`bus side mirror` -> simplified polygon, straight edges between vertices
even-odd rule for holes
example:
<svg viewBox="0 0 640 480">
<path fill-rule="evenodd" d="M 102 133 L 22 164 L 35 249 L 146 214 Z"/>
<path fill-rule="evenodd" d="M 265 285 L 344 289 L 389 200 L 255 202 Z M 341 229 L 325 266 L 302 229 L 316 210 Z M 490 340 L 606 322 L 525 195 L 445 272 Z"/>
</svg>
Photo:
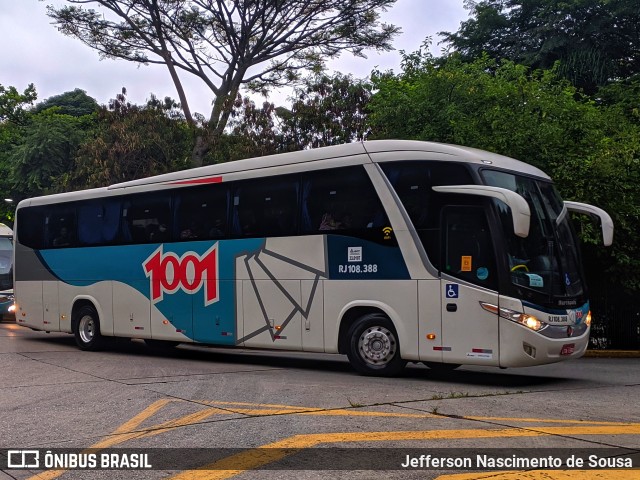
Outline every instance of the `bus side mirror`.
<svg viewBox="0 0 640 480">
<path fill-rule="evenodd" d="M 611 246 L 613 239 L 614 225 L 611 218 L 607 212 L 597 207 L 588 204 L 569 201 L 565 201 L 564 204 L 567 209 L 572 212 L 598 216 L 601 223 L 603 242 L 605 246 Z"/>
<path fill-rule="evenodd" d="M 479 185 L 453 185 L 451 186 L 435 186 L 431 188 L 435 191 L 442 193 L 450 193 L 482 196 L 496 198 L 509 206 L 511 211 L 514 230 L 515 235 L 523 238 L 527 237 L 529 233 L 531 212 L 525 199 L 520 195 L 510 190 L 498 187 Z"/>
</svg>

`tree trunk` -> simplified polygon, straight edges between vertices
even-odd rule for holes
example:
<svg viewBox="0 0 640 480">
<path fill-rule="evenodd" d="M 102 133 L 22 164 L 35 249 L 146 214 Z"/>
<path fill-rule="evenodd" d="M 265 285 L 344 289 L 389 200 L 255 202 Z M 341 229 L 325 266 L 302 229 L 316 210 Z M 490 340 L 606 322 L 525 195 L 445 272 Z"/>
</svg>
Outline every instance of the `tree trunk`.
<svg viewBox="0 0 640 480">
<path fill-rule="evenodd" d="M 223 83 L 219 90 L 212 109 L 211 117 L 207 125 L 200 135 L 197 136 L 194 148 L 192 152 L 192 167 L 204 166 L 204 156 L 214 148 L 218 140 L 223 134 L 229 120 L 233 107 L 233 103 L 239 95 L 240 81 L 238 76 L 231 84 Z M 230 92 L 225 95 L 221 93 L 226 91 Z"/>
<path fill-rule="evenodd" d="M 210 142 L 207 141 L 206 137 L 208 137 L 207 132 L 203 132 L 196 137 L 195 144 L 192 153 L 191 157 L 191 161 L 192 167 L 199 167 L 203 166 L 204 162 L 204 158 L 207 153 L 211 150 Z"/>
</svg>

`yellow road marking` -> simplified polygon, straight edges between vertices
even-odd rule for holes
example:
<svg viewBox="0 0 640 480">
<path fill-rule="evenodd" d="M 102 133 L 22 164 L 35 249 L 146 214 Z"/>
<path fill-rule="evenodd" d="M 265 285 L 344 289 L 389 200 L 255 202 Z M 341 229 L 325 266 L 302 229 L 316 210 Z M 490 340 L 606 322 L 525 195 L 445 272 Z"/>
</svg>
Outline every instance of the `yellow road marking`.
<svg viewBox="0 0 640 480">
<path fill-rule="evenodd" d="M 455 418 L 472 420 L 487 421 L 514 421 L 532 423 L 552 423 L 571 424 L 594 425 L 639 425 L 637 422 L 612 422 L 602 421 L 580 420 L 558 419 L 525 418 L 497 417 L 460 416 Z"/>
<path fill-rule="evenodd" d="M 140 436 L 142 432 L 133 431 L 143 422 L 162 408 L 173 399 L 161 399 L 154 402 L 148 407 L 138 414 L 120 426 L 111 434 L 106 438 L 92 445 L 89 449 L 102 449 L 107 448 Z M 51 470 L 37 474 L 27 480 L 53 480 L 68 470 L 62 469 L 60 470 Z"/>
<path fill-rule="evenodd" d="M 297 435 L 253 449 L 233 455 L 204 466 L 197 470 L 187 470 L 170 478 L 174 480 L 220 480 L 229 478 L 248 470 L 252 470 L 282 459 L 303 449 L 310 448 L 321 444 L 359 442 L 457 439 L 464 438 L 508 438 L 566 434 L 585 435 L 635 434 L 640 434 L 640 424 L 638 425 L 626 425 L 616 428 L 612 426 L 575 427 L 538 427 L 534 430 L 526 430 L 514 428 L 504 429 L 486 429 L 411 431 L 381 432 L 353 432 Z"/>
<path fill-rule="evenodd" d="M 494 417 L 470 417 L 455 418 L 473 420 L 525 422 L 530 423 L 559 423 L 571 426 L 559 427 L 534 426 L 535 430 L 527 430 L 522 427 L 510 427 L 498 429 L 442 430 L 391 432 L 354 432 L 302 435 L 297 435 L 225 458 L 204 467 L 200 470 L 185 471 L 172 478 L 185 479 L 215 479 L 224 478 L 280 460 L 305 448 L 310 448 L 323 443 L 340 443 L 374 441 L 428 440 L 470 438 L 525 437 L 564 434 L 585 435 L 640 434 L 640 423 L 597 422 L 572 420 Z M 114 430 L 111 434 L 89 447 L 93 451 L 112 447 L 130 440 L 148 437 L 202 421 L 213 415 L 241 414 L 255 416 L 269 416 L 285 414 L 334 416 L 360 416 L 414 418 L 443 418 L 438 415 L 428 414 L 385 412 L 350 409 L 327 409 L 274 404 L 259 404 L 244 402 L 230 402 L 208 401 L 195 402 L 208 408 L 139 430 L 141 424 L 171 402 L 187 402 L 179 399 L 159 399 Z M 53 480 L 67 470 L 50 470 L 33 476 L 28 480 Z M 229 408 L 235 406 L 255 408 Z M 217 470 L 206 470 L 213 467 Z"/>
<path fill-rule="evenodd" d="M 161 399 L 154 402 L 144 410 L 119 427 L 111 434 L 106 438 L 91 446 L 92 449 L 103 449 L 122 443 L 128 440 L 140 436 L 145 432 L 135 431 L 138 426 L 157 412 L 166 405 L 172 401 L 172 399 Z"/>
<path fill-rule="evenodd" d="M 497 480 L 636 480 L 640 479 L 640 471 L 636 470 L 535 470 L 531 471 L 484 472 L 444 475 L 437 477 L 436 480 L 480 480 L 484 479 Z"/>
</svg>

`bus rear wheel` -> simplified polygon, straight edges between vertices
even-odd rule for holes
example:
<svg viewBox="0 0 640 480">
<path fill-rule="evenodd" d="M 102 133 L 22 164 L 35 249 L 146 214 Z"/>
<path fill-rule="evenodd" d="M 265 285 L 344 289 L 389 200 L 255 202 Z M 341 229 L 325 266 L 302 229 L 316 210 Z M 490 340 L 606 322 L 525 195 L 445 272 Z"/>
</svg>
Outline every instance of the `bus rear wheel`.
<svg viewBox="0 0 640 480">
<path fill-rule="evenodd" d="M 103 342 L 103 338 L 100 331 L 100 324 L 98 315 L 94 307 L 89 305 L 84 305 L 77 310 L 74 316 L 73 329 L 76 342 L 78 346 L 81 350 L 94 351 L 99 350 L 102 346 Z"/>
<path fill-rule="evenodd" d="M 394 376 L 401 372 L 406 363 L 400 356 L 400 348 L 395 329 L 392 323 L 386 315 L 379 313 L 372 313 L 360 317 L 348 330 L 348 346 L 347 355 L 351 364 L 355 370 L 364 375 L 387 376 Z"/>
</svg>

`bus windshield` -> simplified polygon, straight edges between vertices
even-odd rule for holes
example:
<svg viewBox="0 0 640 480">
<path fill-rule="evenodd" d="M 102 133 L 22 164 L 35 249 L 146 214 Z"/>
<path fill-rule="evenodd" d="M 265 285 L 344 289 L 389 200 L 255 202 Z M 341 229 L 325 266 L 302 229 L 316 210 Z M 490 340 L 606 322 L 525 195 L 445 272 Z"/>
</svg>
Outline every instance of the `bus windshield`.
<svg viewBox="0 0 640 480">
<path fill-rule="evenodd" d="M 508 208 L 503 202 L 494 201 L 500 213 L 507 251 L 511 283 L 516 290 L 519 297 L 549 306 L 575 306 L 585 294 L 583 274 L 580 265 L 578 242 L 562 199 L 551 182 L 494 170 L 484 170 L 482 174 L 487 185 L 505 188 L 515 192 L 522 196 L 530 206 L 531 218 L 529 235 L 524 239 L 513 234 L 513 226 Z"/>
</svg>

